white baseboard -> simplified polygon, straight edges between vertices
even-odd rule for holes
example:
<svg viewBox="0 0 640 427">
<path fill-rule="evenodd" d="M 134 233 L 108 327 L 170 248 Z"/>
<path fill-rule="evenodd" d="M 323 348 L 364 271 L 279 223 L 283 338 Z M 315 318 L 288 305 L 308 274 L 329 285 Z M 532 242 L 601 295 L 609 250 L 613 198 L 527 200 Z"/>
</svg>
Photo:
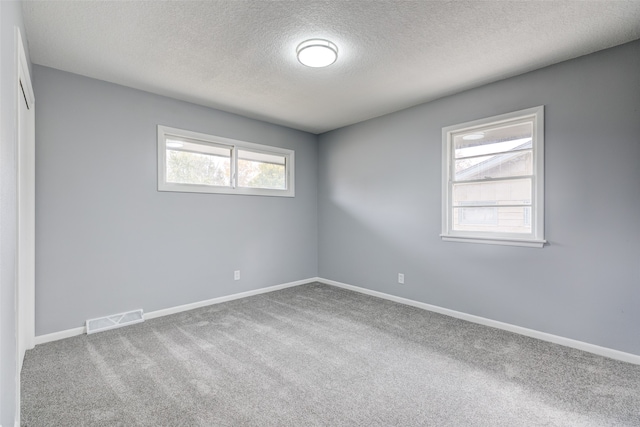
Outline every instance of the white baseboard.
<svg viewBox="0 0 640 427">
<path fill-rule="evenodd" d="M 76 336 L 86 333 L 86 329 L 85 325 L 80 327 L 74 328 L 57 332 L 52 333 L 38 336 L 35 337 L 34 341 L 36 345 L 59 340 Z"/>
<path fill-rule="evenodd" d="M 273 286 L 220 297 L 159 310 L 143 314 L 145 320 L 173 314 L 198 308 L 261 294 L 310 283 L 317 282 L 350 290 L 403 304 L 434 312 L 456 318 L 538 339 L 629 363 L 640 365 L 640 356 L 572 339 L 551 334 L 469 314 L 381 292 L 318 277 L 306 279 Z M 87 329 L 83 326 L 75 328 L 35 337 L 36 345 L 84 334 Z"/>
<path fill-rule="evenodd" d="M 273 286 L 239 293 L 230 295 L 197 302 L 168 308 L 146 313 L 144 315 L 145 320 L 151 319 L 190 310 L 202 307 L 221 303 L 234 300 L 270 292 L 301 285 L 317 281 L 317 278 L 311 278 L 309 279 L 301 280 Z"/>
<path fill-rule="evenodd" d="M 315 281 L 396 302 L 479 324 L 500 329 L 568 347 L 577 349 L 624 362 L 640 365 L 640 355 L 632 354 L 576 340 L 555 335 L 506 323 L 441 307 L 364 288 L 322 278 L 316 278 Z"/>
<path fill-rule="evenodd" d="M 301 285 L 318 281 L 318 278 L 311 278 L 258 289 L 229 295 L 192 303 L 149 312 L 144 314 L 144 319 L 147 320 L 207 306 L 261 294 Z M 36 345 L 59 340 L 80 335 L 86 333 L 86 326 L 75 328 L 38 336 L 34 340 Z"/>
</svg>

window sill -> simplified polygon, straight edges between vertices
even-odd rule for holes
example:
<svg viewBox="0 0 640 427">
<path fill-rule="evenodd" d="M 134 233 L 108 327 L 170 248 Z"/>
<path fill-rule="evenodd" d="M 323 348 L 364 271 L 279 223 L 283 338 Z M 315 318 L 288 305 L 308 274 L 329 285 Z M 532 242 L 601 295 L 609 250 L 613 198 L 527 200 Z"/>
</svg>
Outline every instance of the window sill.
<svg viewBox="0 0 640 427">
<path fill-rule="evenodd" d="M 445 241 L 469 243 L 487 244 L 500 245 L 515 246 L 528 247 L 541 248 L 548 242 L 545 240 L 504 239 L 498 238 L 469 237 L 452 236 L 448 235 L 441 235 L 442 240 Z"/>
<path fill-rule="evenodd" d="M 295 192 L 293 188 L 286 190 L 269 189 L 263 188 L 240 187 L 232 188 L 234 187 L 195 184 L 165 183 L 160 182 L 158 185 L 158 191 L 163 192 L 203 193 L 216 194 L 238 195 L 253 196 L 288 197 L 292 198 L 295 197 Z"/>
</svg>

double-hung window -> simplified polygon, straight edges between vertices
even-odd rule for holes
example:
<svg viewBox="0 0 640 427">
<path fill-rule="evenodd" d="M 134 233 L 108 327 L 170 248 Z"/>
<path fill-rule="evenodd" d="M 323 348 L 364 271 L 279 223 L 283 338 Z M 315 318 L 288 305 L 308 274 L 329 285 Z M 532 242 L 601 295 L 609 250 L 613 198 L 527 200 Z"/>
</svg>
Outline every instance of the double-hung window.
<svg viewBox="0 0 640 427">
<path fill-rule="evenodd" d="M 442 135 L 443 157 L 442 240 L 539 247 L 544 246 L 544 122 L 543 106 L 443 128 Z"/>
<path fill-rule="evenodd" d="M 158 126 L 158 191 L 194 192 L 294 197 L 294 185 L 294 151 L 287 149 L 246 142 L 162 126 Z"/>
</svg>

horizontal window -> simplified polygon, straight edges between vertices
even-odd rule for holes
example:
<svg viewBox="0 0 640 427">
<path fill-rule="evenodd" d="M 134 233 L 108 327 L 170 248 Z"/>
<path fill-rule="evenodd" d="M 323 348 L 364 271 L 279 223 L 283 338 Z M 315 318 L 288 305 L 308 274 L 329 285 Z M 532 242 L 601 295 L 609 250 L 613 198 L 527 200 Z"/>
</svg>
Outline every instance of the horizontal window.
<svg viewBox="0 0 640 427">
<path fill-rule="evenodd" d="M 451 240 L 531 246 L 542 246 L 544 242 L 543 231 L 544 214 L 543 209 L 544 196 L 543 173 L 543 106 L 531 109 L 443 128 L 443 213 L 442 236 L 444 240 Z"/>
<path fill-rule="evenodd" d="M 294 197 L 294 154 L 292 150 L 229 139 L 162 126 L 158 126 L 158 190 L 163 191 L 193 192 Z"/>
</svg>

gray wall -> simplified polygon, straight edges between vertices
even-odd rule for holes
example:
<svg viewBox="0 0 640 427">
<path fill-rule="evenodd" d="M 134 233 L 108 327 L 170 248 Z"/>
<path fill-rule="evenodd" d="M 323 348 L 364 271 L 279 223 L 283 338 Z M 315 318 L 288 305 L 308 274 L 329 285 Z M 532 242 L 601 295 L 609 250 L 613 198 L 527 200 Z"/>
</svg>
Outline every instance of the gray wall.
<svg viewBox="0 0 640 427">
<path fill-rule="evenodd" d="M 147 312 L 317 276 L 317 136 L 40 66 L 34 66 L 34 88 L 37 100 L 36 121 L 36 336 L 81 326 L 86 319 L 139 308 Z M 156 128 L 158 124 L 296 150 L 296 198 L 157 192 L 157 171 Z M 241 281 L 233 281 L 233 270 L 241 270 Z"/>
<path fill-rule="evenodd" d="M 640 289 L 640 223 L 637 219 L 640 211 L 640 42 L 634 42 L 342 129 L 317 136 L 38 66 L 34 67 L 36 100 L 36 187 L 36 335 L 80 327 L 87 318 L 138 308 L 150 311 L 311 277 L 318 276 L 640 355 Z M 546 105 L 546 236 L 551 244 L 539 249 L 444 242 L 440 241 L 441 127 L 538 105 Z M 156 192 L 156 128 L 159 124 L 296 150 L 296 198 L 281 198 Z M 396 284 L 398 271 L 406 275 L 405 286 Z M 232 272 L 242 270 L 242 280 L 234 283 Z"/>
<path fill-rule="evenodd" d="M 620 46 L 321 135 L 319 145 L 319 273 L 321 277 L 631 353 L 640 353 L 640 41 Z M 550 244 L 542 249 L 447 242 L 441 241 L 441 128 L 446 126 L 545 104 L 546 236 Z M 397 284 L 397 273 L 405 273 L 406 285 Z"/>
<path fill-rule="evenodd" d="M 15 408 L 16 402 L 15 398 L 18 385 L 16 381 L 16 353 L 17 349 L 15 313 L 16 243 L 17 222 L 16 213 L 16 137 L 17 102 L 16 57 L 14 26 L 20 27 L 28 59 L 28 48 L 25 38 L 21 6 L 19 2 L 1 1 L 0 6 L 0 181 L 0 389 L 0 424 L 13 427 L 16 414 Z"/>
</svg>

